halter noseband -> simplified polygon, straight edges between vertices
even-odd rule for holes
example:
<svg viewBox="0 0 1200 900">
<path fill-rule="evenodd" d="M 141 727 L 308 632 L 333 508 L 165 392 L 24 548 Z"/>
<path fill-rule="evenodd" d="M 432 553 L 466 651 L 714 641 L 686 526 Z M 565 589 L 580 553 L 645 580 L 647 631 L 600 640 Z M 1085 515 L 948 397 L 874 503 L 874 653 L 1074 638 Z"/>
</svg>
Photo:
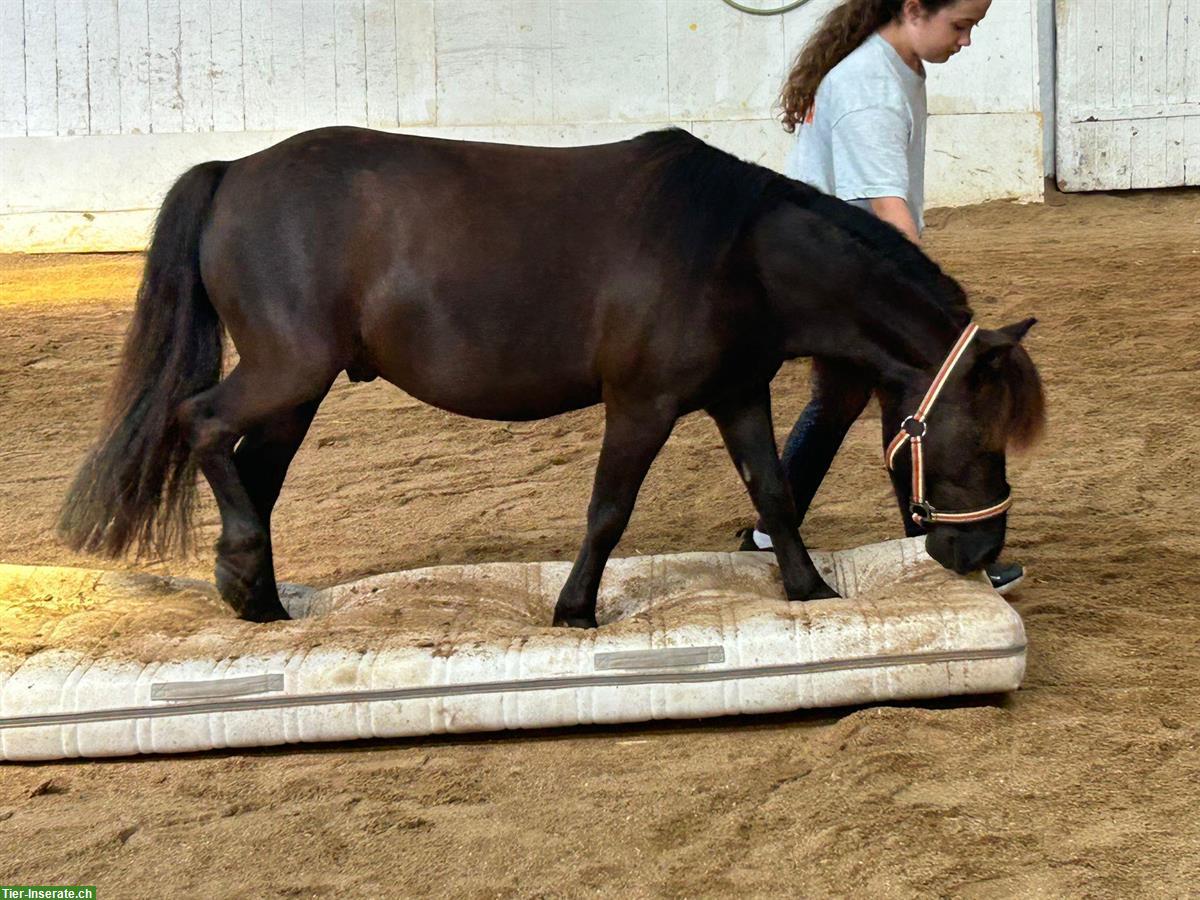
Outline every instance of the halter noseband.
<svg viewBox="0 0 1200 900">
<path fill-rule="evenodd" d="M 1012 506 L 1011 493 L 1003 500 L 986 508 L 970 511 L 955 512 L 937 511 L 925 498 L 925 487 L 923 442 L 928 430 L 926 418 L 954 368 L 979 330 L 978 326 L 971 322 L 962 333 L 946 358 L 916 412 L 902 421 L 900 430 L 892 440 L 885 451 L 887 469 L 893 470 L 896 455 L 906 443 L 910 444 L 912 463 L 912 486 L 910 502 L 910 511 L 913 521 L 919 525 L 943 523 L 952 524 L 963 524 L 981 521 L 1003 514 Z"/>
</svg>

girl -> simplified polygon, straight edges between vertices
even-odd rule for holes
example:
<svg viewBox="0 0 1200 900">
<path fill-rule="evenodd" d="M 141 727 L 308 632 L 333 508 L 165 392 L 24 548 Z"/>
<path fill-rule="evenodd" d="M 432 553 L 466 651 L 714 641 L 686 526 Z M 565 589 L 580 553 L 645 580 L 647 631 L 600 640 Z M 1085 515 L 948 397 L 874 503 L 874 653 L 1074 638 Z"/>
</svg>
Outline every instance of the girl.
<svg viewBox="0 0 1200 900">
<path fill-rule="evenodd" d="M 786 174 L 872 212 L 919 244 L 923 223 L 926 114 L 925 63 L 943 63 L 971 43 L 971 32 L 987 14 L 991 0 L 848 0 L 832 10 L 801 51 L 783 89 L 781 99 L 783 125 L 797 136 L 787 161 Z M 851 424 L 864 409 L 874 387 L 868 374 L 828 360 L 813 359 L 812 399 L 789 435 L 782 458 L 801 520 Z M 1021 566 L 993 564 L 987 571 L 994 587 L 1002 591 L 1013 588 L 1024 575 Z M 742 549 L 770 549 L 770 538 L 759 529 L 747 532 Z M 907 514 L 904 498 L 898 498 L 908 536 L 923 533 Z"/>
</svg>

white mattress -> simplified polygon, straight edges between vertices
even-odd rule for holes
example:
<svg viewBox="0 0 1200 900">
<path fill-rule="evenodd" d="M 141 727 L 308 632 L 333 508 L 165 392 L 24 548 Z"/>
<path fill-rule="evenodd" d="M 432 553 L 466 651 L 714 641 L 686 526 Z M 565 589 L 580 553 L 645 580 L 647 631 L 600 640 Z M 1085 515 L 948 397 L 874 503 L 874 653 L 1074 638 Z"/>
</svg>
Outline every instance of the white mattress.
<svg viewBox="0 0 1200 900">
<path fill-rule="evenodd" d="M 1015 690 L 1025 673 L 1025 636 L 1019 615 L 983 581 L 958 577 L 928 559 L 918 538 L 812 556 L 845 599 L 786 603 L 771 553 L 693 553 L 611 560 L 605 574 L 598 611 L 601 627 L 592 631 L 547 628 L 569 562 L 436 567 L 376 576 L 322 590 L 287 586 L 283 600 L 294 620 L 263 625 L 238 621 L 206 582 L 76 569 L 0 565 L 0 758 L 24 760 L 177 752 L 290 743 L 703 717 Z"/>
</svg>

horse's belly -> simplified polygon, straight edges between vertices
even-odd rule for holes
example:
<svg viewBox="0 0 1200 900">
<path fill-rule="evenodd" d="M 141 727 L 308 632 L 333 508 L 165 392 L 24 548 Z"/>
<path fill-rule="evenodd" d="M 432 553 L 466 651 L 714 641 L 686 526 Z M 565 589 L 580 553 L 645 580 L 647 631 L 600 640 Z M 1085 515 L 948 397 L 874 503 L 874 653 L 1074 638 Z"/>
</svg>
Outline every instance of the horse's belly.
<svg viewBox="0 0 1200 900">
<path fill-rule="evenodd" d="M 592 363 L 594 356 L 584 327 L 576 320 L 548 316 L 547 311 L 511 292 L 507 301 L 494 300 L 482 292 L 415 300 L 393 299 L 370 308 L 361 327 L 363 355 L 373 371 L 418 399 L 445 410 L 477 418 L 497 420 L 536 420 L 595 404 L 601 400 L 600 382 Z"/>
<path fill-rule="evenodd" d="M 517 421 L 541 419 L 593 405 L 601 401 L 601 388 L 580 377 L 568 378 L 533 372 L 486 372 L 473 367 L 455 367 L 417 372 L 410 366 L 403 365 L 391 370 L 379 369 L 380 376 L 419 400 L 437 408 L 473 418 L 504 421 Z"/>
</svg>

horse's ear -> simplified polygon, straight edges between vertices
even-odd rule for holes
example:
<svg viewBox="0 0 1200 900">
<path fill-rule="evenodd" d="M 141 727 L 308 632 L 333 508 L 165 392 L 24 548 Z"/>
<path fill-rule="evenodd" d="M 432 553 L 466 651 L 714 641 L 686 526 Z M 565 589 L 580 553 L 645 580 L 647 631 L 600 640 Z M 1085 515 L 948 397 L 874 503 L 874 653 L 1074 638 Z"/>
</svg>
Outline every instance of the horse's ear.
<svg viewBox="0 0 1200 900">
<path fill-rule="evenodd" d="M 1036 322 L 1036 318 L 1031 317 L 1024 320 L 994 330 L 986 329 L 980 329 L 977 339 L 981 352 L 981 359 L 996 362 L 1000 360 L 1019 343 L 1024 336 Z"/>
<path fill-rule="evenodd" d="M 1036 317 L 1029 317 L 1019 322 L 1008 325 L 998 329 L 999 332 L 1009 337 L 1014 345 L 1019 342 L 1037 322 Z"/>
</svg>

